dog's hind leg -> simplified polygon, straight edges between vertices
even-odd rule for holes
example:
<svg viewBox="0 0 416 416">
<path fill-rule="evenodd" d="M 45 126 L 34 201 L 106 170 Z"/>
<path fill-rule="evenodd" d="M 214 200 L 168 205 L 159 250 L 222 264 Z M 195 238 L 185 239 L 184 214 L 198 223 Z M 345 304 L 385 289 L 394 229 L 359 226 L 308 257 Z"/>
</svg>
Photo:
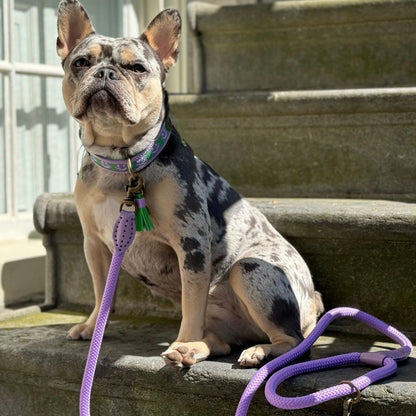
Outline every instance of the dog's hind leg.
<svg viewBox="0 0 416 416">
<path fill-rule="evenodd" d="M 286 352 L 296 346 L 302 339 L 299 308 L 296 297 L 292 289 L 288 278 L 282 270 L 268 262 L 258 258 L 249 257 L 241 260 L 233 266 L 230 275 L 230 283 L 232 288 L 245 307 L 252 320 L 267 336 L 270 340 L 270 344 L 259 344 L 243 351 L 239 359 L 240 365 L 250 367 L 259 365 L 266 357 L 274 357 Z"/>
</svg>

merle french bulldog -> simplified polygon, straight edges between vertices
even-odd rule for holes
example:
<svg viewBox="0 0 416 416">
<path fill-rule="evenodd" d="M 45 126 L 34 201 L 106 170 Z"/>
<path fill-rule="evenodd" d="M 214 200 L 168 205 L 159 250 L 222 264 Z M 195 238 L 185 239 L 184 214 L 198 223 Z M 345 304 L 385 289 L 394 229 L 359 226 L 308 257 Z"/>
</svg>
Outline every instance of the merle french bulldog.
<svg viewBox="0 0 416 416">
<path fill-rule="evenodd" d="M 123 268 L 133 276 L 145 282 L 153 293 L 170 299 L 181 306 L 182 320 L 177 338 L 162 355 L 167 365 L 178 367 L 189 366 L 210 356 L 229 354 L 231 345 L 255 345 L 242 352 L 239 360 L 240 366 L 257 366 L 267 357 L 277 356 L 296 346 L 315 326 L 317 317 L 323 310 L 320 294 L 316 292 L 307 266 L 299 254 L 271 225 L 262 214 L 245 200 L 222 178 L 195 156 L 169 121 L 167 94 L 163 87 L 168 70 L 176 63 L 182 21 L 177 10 L 168 9 L 156 16 L 139 38 L 111 38 L 97 34 L 83 6 L 76 0 L 62 0 L 59 5 L 57 51 L 64 69 L 63 94 L 67 108 L 80 125 L 80 137 L 86 152 L 75 190 L 75 199 L 84 234 L 85 255 L 93 278 L 96 306 L 85 323 L 76 325 L 68 332 L 68 339 L 89 339 L 94 329 L 113 249 L 112 232 L 130 175 L 137 175 L 145 187 L 145 196 L 154 228 L 150 231 L 138 232 L 123 261 Z M 157 148 L 162 136 L 166 140 L 153 157 L 147 156 Z M 137 159 L 149 161 L 140 165 Z"/>
</svg>

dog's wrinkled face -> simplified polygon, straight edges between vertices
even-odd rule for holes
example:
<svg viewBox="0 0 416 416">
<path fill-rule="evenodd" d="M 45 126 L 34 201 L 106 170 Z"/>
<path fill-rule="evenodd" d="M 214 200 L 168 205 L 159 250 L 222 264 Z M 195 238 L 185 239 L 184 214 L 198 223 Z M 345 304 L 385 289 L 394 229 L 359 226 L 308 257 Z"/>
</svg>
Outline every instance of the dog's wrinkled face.
<svg viewBox="0 0 416 416">
<path fill-rule="evenodd" d="M 180 16 L 176 10 L 170 9 L 160 13 L 150 24 L 140 38 L 111 38 L 96 34 L 93 26 L 83 6 L 76 0 L 61 0 L 58 11 L 58 28 L 57 51 L 62 60 L 64 70 L 63 93 L 66 106 L 72 115 L 82 125 L 82 139 L 85 146 L 93 145 L 119 147 L 132 146 L 141 135 L 157 123 L 162 115 L 163 85 L 166 73 L 177 60 L 181 23 Z"/>
</svg>

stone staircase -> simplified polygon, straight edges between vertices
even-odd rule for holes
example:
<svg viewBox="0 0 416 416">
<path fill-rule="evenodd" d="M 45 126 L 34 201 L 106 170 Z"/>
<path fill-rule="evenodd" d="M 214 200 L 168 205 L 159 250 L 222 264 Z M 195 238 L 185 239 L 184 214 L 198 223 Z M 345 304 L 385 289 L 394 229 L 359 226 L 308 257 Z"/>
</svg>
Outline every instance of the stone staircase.
<svg viewBox="0 0 416 416">
<path fill-rule="evenodd" d="M 414 53 L 416 40 L 416 2 L 408 0 L 294 0 L 255 5 L 220 7 L 198 2 L 188 6 L 193 35 L 194 94 L 171 96 L 171 110 L 175 124 L 195 151 L 263 211 L 277 229 L 297 247 L 308 262 L 327 309 L 345 305 L 360 308 L 401 329 L 416 340 L 416 154 L 414 121 L 416 117 L 416 78 Z M 64 334 L 71 324 L 81 321 L 92 305 L 92 287 L 82 251 L 82 233 L 71 194 L 41 195 L 35 206 L 35 226 L 43 235 L 47 253 L 46 297 L 44 308 L 54 310 L 0 321 L 0 415 L 77 416 L 78 393 L 89 343 L 65 341 Z M 92 398 L 93 415 L 232 415 L 253 370 L 240 369 L 235 363 L 238 351 L 227 357 L 199 363 L 186 372 L 165 368 L 159 354 L 177 333 L 179 312 L 166 300 L 153 298 L 147 290 L 124 273 L 119 282 L 116 310 L 105 337 Z M 361 402 L 353 407 L 353 416 L 416 415 L 416 352 L 398 370 L 397 375 L 364 390 Z M 319 339 L 311 351 L 312 358 L 353 351 L 370 351 L 393 347 L 386 340 L 358 324 L 336 320 L 329 333 Z M 296 377 L 283 385 L 282 395 L 303 395 L 364 373 L 368 368 L 343 368 L 333 371 Z M 333 401 L 311 409 L 290 412 L 294 416 L 342 414 L 342 401 Z M 248 415 L 281 415 L 289 412 L 275 410 L 258 393 Z"/>
</svg>

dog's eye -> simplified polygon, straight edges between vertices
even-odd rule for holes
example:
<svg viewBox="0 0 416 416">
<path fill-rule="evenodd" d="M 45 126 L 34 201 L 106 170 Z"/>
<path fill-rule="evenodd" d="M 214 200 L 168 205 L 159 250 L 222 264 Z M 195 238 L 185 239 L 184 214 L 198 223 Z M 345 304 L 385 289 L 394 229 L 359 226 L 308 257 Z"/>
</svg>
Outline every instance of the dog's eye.
<svg viewBox="0 0 416 416">
<path fill-rule="evenodd" d="M 76 60 L 75 60 L 73 64 L 73 66 L 77 68 L 81 68 L 90 66 L 90 65 L 89 61 L 85 58 L 80 58 Z"/>
<path fill-rule="evenodd" d="M 134 72 L 143 73 L 147 72 L 147 70 L 142 64 L 138 63 L 137 63 L 130 66 L 129 69 Z"/>
</svg>

